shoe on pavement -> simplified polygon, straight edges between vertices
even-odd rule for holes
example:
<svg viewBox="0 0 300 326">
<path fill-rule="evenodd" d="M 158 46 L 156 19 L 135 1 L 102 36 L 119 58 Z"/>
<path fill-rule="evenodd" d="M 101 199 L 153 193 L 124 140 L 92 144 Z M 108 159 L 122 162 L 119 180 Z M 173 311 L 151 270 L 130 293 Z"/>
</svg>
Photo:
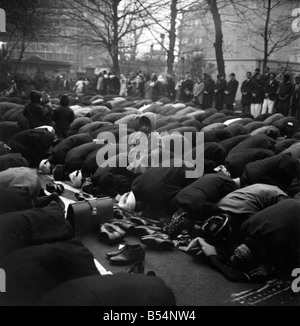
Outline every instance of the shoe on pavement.
<svg viewBox="0 0 300 326">
<path fill-rule="evenodd" d="M 124 251 L 120 254 L 116 256 L 110 258 L 110 262 L 113 264 L 118 265 L 125 265 L 134 264 L 140 261 L 144 261 L 145 259 L 145 251 L 142 246 L 138 245 L 139 246 L 131 247 L 127 247 L 127 250 Z"/>
</svg>

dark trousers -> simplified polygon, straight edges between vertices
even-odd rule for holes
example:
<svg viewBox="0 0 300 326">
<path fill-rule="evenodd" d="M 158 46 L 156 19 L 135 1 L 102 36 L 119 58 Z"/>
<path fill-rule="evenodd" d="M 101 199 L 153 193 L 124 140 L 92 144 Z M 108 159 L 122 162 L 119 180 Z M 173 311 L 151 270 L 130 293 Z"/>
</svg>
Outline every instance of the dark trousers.
<svg viewBox="0 0 300 326">
<path fill-rule="evenodd" d="M 216 95 L 215 100 L 215 107 L 217 111 L 221 111 L 223 110 L 224 102 L 224 97 L 217 97 Z"/>
<path fill-rule="evenodd" d="M 251 111 L 251 104 L 242 104 L 242 107 L 243 113 L 250 113 Z"/>
<path fill-rule="evenodd" d="M 233 103 L 231 104 L 227 104 L 226 106 L 227 110 L 232 111 L 234 111 L 234 107 Z"/>
</svg>

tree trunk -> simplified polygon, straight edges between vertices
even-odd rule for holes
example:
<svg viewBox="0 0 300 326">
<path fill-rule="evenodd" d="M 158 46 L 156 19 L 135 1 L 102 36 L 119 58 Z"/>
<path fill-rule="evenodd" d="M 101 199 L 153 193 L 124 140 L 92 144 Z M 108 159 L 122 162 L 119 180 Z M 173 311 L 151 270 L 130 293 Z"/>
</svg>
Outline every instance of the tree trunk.
<svg viewBox="0 0 300 326">
<path fill-rule="evenodd" d="M 270 53 L 269 52 L 269 28 L 271 12 L 272 8 L 271 9 L 272 4 L 272 0 L 268 0 L 268 4 L 266 22 L 265 26 L 264 39 L 264 53 L 263 70 L 264 68 L 264 71 L 267 66 L 269 58 Z"/>
<path fill-rule="evenodd" d="M 177 38 L 176 31 L 176 21 L 178 13 L 178 7 L 177 9 L 178 0 L 172 0 L 171 7 L 171 26 L 169 34 L 169 42 L 170 42 L 169 46 L 167 62 L 167 68 L 168 74 L 173 74 L 174 72 L 174 68 L 175 56 L 174 51 L 175 53 L 176 39 Z"/>
<path fill-rule="evenodd" d="M 115 0 L 112 2 L 113 14 L 113 24 L 112 29 L 113 27 L 113 33 L 111 47 L 110 55 L 111 55 L 113 63 L 113 69 L 115 74 L 119 76 L 120 74 L 119 52 L 119 30 L 118 32 L 119 24 L 118 7 L 121 0 Z"/>
<path fill-rule="evenodd" d="M 215 27 L 216 39 L 215 45 L 216 57 L 218 68 L 219 75 L 220 74 L 225 76 L 226 75 L 225 70 L 225 65 L 223 49 L 223 38 L 222 23 L 221 16 L 219 12 L 218 3 L 217 5 L 217 0 L 206 0 L 209 6 L 210 6 L 210 10 L 213 17 Z"/>
<path fill-rule="evenodd" d="M 26 48 L 25 41 L 23 41 L 21 45 L 21 50 L 19 58 L 16 64 L 16 65 L 15 69 L 14 74 L 17 74 L 19 67 L 20 64 L 24 56 L 24 55 Z"/>
<path fill-rule="evenodd" d="M 120 71 L 119 54 L 119 50 L 118 45 L 114 44 L 112 44 L 110 53 L 113 63 L 113 72 L 118 76 L 120 75 Z"/>
</svg>

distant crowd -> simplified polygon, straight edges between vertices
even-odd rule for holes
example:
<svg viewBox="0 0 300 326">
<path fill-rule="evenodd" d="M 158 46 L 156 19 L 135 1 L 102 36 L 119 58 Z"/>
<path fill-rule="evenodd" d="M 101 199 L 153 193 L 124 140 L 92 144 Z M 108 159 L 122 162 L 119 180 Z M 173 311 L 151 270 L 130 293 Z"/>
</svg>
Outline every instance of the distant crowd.
<svg viewBox="0 0 300 326">
<path fill-rule="evenodd" d="M 79 94 L 84 94 L 88 89 L 96 91 L 99 95 L 119 95 L 123 97 L 131 97 L 139 99 L 148 99 L 154 102 L 165 96 L 173 101 L 180 101 L 186 103 L 192 102 L 200 108 L 204 110 L 215 107 L 219 111 L 225 109 L 235 111 L 236 97 L 240 84 L 234 73 L 230 74 L 228 82 L 224 75 L 219 74 L 215 82 L 210 75 L 205 73 L 203 77 L 196 77 L 192 78 L 190 73 L 186 73 L 185 77 L 180 77 L 177 81 L 174 76 L 169 75 L 165 76 L 153 74 L 152 76 L 141 73 L 131 73 L 128 79 L 123 75 L 119 78 L 115 74 L 104 71 L 97 80 L 93 81 L 81 79 L 75 84 L 72 90 Z M 243 113 L 251 113 L 255 118 L 264 113 L 280 113 L 286 116 L 291 116 L 296 117 L 300 122 L 300 77 L 296 77 L 294 82 L 289 74 L 286 73 L 286 69 L 282 68 L 279 74 L 271 72 L 270 68 L 266 66 L 263 75 L 260 69 L 256 69 L 254 73 L 247 72 L 246 78 L 241 84 L 240 90 L 242 94 L 241 104 Z"/>
<path fill-rule="evenodd" d="M 111 95 L 142 100 L 149 100 L 156 102 L 161 98 L 167 97 L 173 102 L 194 103 L 199 109 L 206 110 L 214 107 L 218 111 L 225 109 L 232 111 L 237 111 L 242 110 L 243 113 L 250 113 L 255 118 L 261 114 L 270 113 L 268 114 L 280 113 L 287 117 L 290 116 L 297 118 L 300 123 L 300 76 L 297 76 L 293 81 L 291 76 L 287 72 L 285 68 L 281 68 L 279 73 L 271 72 L 270 68 L 266 67 L 263 74 L 260 69 L 256 69 L 254 73 L 247 72 L 245 80 L 241 83 L 237 81 L 234 73 L 230 74 L 227 82 L 226 76 L 219 74 L 216 81 L 209 74 L 205 74 L 201 77 L 191 77 L 190 72 L 186 73 L 184 77 L 178 77 L 171 75 L 164 76 L 155 74 L 149 75 L 141 72 L 131 73 L 127 79 L 124 75 L 118 76 L 114 73 L 105 71 L 91 79 L 81 77 L 78 81 L 60 76 L 47 80 L 47 83 L 40 81 L 39 85 L 43 85 L 43 90 L 49 92 L 56 92 L 75 93 L 79 96 L 89 94 L 97 94 L 102 96 Z M 14 80 L 10 89 L 6 95 L 17 94 L 18 85 Z M 241 105 L 237 105 L 236 99 L 239 89 L 242 96 L 241 101 Z M 35 86 L 35 90 L 42 90 Z"/>
</svg>

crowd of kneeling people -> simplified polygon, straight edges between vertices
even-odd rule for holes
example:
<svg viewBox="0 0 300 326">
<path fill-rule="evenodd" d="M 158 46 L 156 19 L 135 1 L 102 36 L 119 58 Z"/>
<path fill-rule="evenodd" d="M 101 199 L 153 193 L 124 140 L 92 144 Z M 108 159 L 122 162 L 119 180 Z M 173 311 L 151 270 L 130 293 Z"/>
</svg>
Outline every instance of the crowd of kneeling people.
<svg viewBox="0 0 300 326">
<path fill-rule="evenodd" d="M 128 275 L 116 276 L 120 281 L 102 281 L 94 264 L 92 255 L 79 240 L 73 239 L 73 233 L 65 216 L 64 205 L 58 195 L 45 196 L 38 174 L 31 169 L 36 168 L 46 174 L 53 174 L 57 182 L 69 181 L 72 174 L 73 185 L 95 197 L 107 196 L 118 199 L 122 210 L 133 215 L 140 211 L 145 218 L 159 221 L 162 231 L 168 238 L 154 232 L 151 236 L 158 245 L 168 241 L 180 242 L 182 234 L 189 234 L 190 240 L 181 247 L 186 251 L 204 254 L 216 268 L 232 281 L 255 281 L 277 277 L 290 279 L 293 270 L 300 267 L 300 202 L 298 196 L 300 192 L 300 133 L 297 119 L 279 114 L 262 114 L 255 118 L 251 114 L 211 108 L 203 111 L 194 103 L 171 102 L 169 98 L 161 98 L 156 102 L 113 96 L 87 95 L 83 96 L 55 94 L 51 99 L 48 94 L 31 91 L 30 99 L 4 98 L 0 104 L 0 235 L 0 267 L 6 270 L 14 295 L 4 300 L 4 304 L 44 304 L 55 301 L 63 291 L 50 292 L 57 286 L 70 281 L 77 284 L 68 284 L 70 292 L 93 286 L 108 292 L 111 302 L 122 305 L 122 295 L 117 299 L 112 295 L 111 286 L 116 290 L 127 291 L 122 284 L 127 282 L 131 290 L 134 282 L 136 291 L 132 291 L 132 304 L 169 305 L 175 304 L 175 297 L 160 279 L 144 277 L 134 279 Z M 195 170 L 195 161 L 185 161 L 184 150 L 188 149 L 194 158 L 198 152 L 197 147 L 202 146 L 204 173 L 196 178 L 187 178 L 187 173 Z M 115 166 L 98 166 L 97 155 L 103 147 L 107 148 L 107 162 L 117 162 Z M 129 141 L 128 152 L 121 151 L 120 129 L 125 127 Z M 156 298 L 141 300 L 137 293 L 153 291 L 153 287 L 161 289 Z M 33 293 L 31 287 L 33 280 L 44 285 Z M 204 133 L 204 145 L 197 142 L 198 132 Z M 164 167 L 162 157 L 167 151 L 168 167 Z M 108 133 L 115 136 L 116 143 L 109 143 Z M 126 155 L 127 166 L 118 164 Z M 23 277 L 30 269 L 31 277 L 27 279 Z M 75 282 L 84 278 L 81 287 Z M 178 146 L 182 146 L 182 155 L 178 154 Z M 45 282 L 50 273 L 53 280 Z M 109 299 L 97 303 L 109 304 Z M 143 141 L 143 152 L 139 147 Z"/>
</svg>

